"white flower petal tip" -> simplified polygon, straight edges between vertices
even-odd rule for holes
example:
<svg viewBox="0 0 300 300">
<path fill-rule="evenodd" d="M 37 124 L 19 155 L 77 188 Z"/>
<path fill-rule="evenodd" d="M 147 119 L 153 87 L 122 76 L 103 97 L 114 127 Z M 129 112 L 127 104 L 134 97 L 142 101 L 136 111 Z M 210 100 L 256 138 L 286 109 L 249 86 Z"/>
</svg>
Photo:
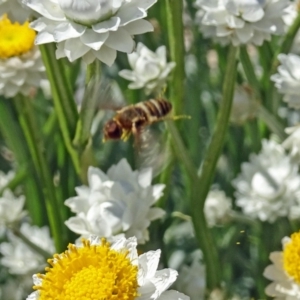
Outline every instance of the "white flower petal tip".
<svg viewBox="0 0 300 300">
<path fill-rule="evenodd" d="M 289 7 L 290 2 L 286 0 L 247 1 L 233 0 L 228 1 L 222 0 L 209 2 L 202 0 L 197 0 L 195 6 L 199 9 L 196 15 L 196 21 L 199 25 L 199 29 L 203 33 L 204 37 L 211 38 L 223 45 L 231 43 L 235 46 L 243 44 L 252 43 L 259 46 L 266 40 L 271 40 L 271 34 L 282 35 L 284 32 L 283 10 Z"/>
<path fill-rule="evenodd" d="M 123 237 L 115 237 L 108 240 L 95 236 L 91 236 L 79 245 L 69 245 L 68 250 L 69 255 L 62 254 L 57 255 L 51 266 L 51 272 L 47 271 L 43 277 L 39 275 L 33 275 L 34 286 L 37 291 L 28 296 L 27 300 L 38 300 L 43 293 L 52 298 L 58 293 L 63 291 L 66 295 L 71 297 L 81 295 L 84 290 L 90 291 L 91 281 L 80 280 L 89 276 L 94 277 L 93 283 L 93 287 L 105 297 L 106 291 L 111 297 L 112 288 L 120 293 L 120 298 L 125 298 L 128 296 L 132 299 L 157 300 L 189 300 L 188 296 L 173 290 L 167 290 L 171 284 L 175 281 L 177 275 L 176 271 L 171 269 L 157 270 L 160 251 L 150 251 L 138 257 L 137 246 L 137 241 L 135 237 L 127 239 Z M 69 267 L 68 278 L 65 279 L 69 281 L 70 277 L 75 280 L 82 273 L 77 285 L 73 285 L 72 289 L 65 289 L 64 276 L 60 271 Z M 97 268 L 97 275 L 104 271 L 107 278 L 104 283 L 102 278 L 98 276 L 93 276 Z M 123 268 L 109 268 L 106 264 L 114 264 L 121 265 Z M 119 271 L 126 280 L 114 281 L 118 277 Z M 55 279 L 58 278 L 57 273 L 60 273 L 59 282 Z M 99 255 L 103 263 L 99 263 Z M 87 273 L 91 269 L 91 276 Z M 43 283 L 45 278 L 49 279 Z M 86 255 L 90 258 L 88 261 Z M 113 255 L 109 254 L 113 251 Z M 125 290 L 126 295 L 123 294 Z"/>
<path fill-rule="evenodd" d="M 164 87 L 171 72 L 175 68 L 176 64 L 173 62 L 167 63 L 166 56 L 166 50 L 165 46 L 159 47 L 156 52 L 150 51 L 146 46 L 141 43 L 139 43 L 136 48 L 136 52 L 128 55 L 129 64 L 133 70 L 121 70 L 119 73 L 120 76 L 128 80 L 133 81 L 127 86 L 131 89 L 137 89 L 144 88 L 147 95 L 153 92 L 158 92 Z"/>
<path fill-rule="evenodd" d="M 106 174 L 99 169 L 90 166 L 88 173 L 88 178 L 89 186 L 75 188 L 78 195 L 69 199 L 64 203 L 77 215 L 66 221 L 66 225 L 73 231 L 84 236 L 91 234 L 107 237 L 121 233 L 124 233 L 127 237 L 136 236 L 139 243 L 144 243 L 149 239 L 148 228 L 152 221 L 164 217 L 164 210 L 152 206 L 162 195 L 163 185 L 151 185 L 152 173 L 150 169 L 138 171 L 133 171 L 126 160 L 122 159 L 118 164 L 111 167 Z"/>
<path fill-rule="evenodd" d="M 42 16 L 31 24 L 38 33 L 36 40 L 36 44 L 40 44 L 52 42 L 57 42 L 59 51 L 56 52 L 57 58 L 66 57 L 71 61 L 75 60 L 82 57 L 85 62 L 90 63 L 96 59 L 98 59 L 108 65 L 112 65 L 116 58 L 117 51 L 128 53 L 132 53 L 134 46 L 133 35 L 148 32 L 153 29 L 149 22 L 143 20 L 147 15 L 147 9 L 151 7 L 156 1 L 150 0 L 120 0 L 116 1 L 104 0 L 86 1 L 80 2 L 76 0 L 46 0 L 40 1 L 32 0 L 28 0 L 23 3 Z"/>
</svg>

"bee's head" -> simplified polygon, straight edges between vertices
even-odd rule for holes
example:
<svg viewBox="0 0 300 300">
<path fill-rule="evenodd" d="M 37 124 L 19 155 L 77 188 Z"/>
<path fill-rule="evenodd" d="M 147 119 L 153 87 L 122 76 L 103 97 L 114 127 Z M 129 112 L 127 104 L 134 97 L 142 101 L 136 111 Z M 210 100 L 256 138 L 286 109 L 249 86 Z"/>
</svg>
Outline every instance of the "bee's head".
<svg viewBox="0 0 300 300">
<path fill-rule="evenodd" d="M 117 140 L 121 138 L 123 131 L 122 127 L 121 126 L 116 120 L 112 119 L 113 120 L 109 120 L 105 125 L 103 130 L 104 136 L 103 141 L 111 140 Z"/>
</svg>

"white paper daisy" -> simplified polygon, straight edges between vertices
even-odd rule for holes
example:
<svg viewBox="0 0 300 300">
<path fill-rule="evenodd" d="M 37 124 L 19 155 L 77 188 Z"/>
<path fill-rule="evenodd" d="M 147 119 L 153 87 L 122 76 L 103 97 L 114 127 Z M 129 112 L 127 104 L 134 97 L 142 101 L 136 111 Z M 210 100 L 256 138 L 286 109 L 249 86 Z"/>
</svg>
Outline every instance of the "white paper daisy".
<svg viewBox="0 0 300 300">
<path fill-rule="evenodd" d="M 135 237 L 127 239 L 123 237 L 114 239 L 111 243 L 97 237 L 92 237 L 87 240 L 83 240 L 83 246 L 77 246 L 69 244 L 68 249 L 63 253 L 54 255 L 53 258 L 48 260 L 50 267 L 46 268 L 46 274 L 37 274 L 33 276 L 35 293 L 34 291 L 26 300 L 37 300 L 62 299 L 66 300 L 77 299 L 82 299 L 83 295 L 87 299 L 104 299 L 133 300 L 137 299 L 150 300 L 188 300 L 188 297 L 174 290 L 166 291 L 176 279 L 177 275 L 177 271 L 170 269 L 165 269 L 157 271 L 160 255 L 160 250 L 147 252 L 139 256 L 137 252 L 137 242 Z"/>
<path fill-rule="evenodd" d="M 282 240 L 283 250 L 282 252 L 272 252 L 270 255 L 270 260 L 272 261 L 272 265 L 270 265 L 266 268 L 264 272 L 264 276 L 273 282 L 267 286 L 265 291 L 267 295 L 275 298 L 275 300 L 300 300 L 300 274 L 299 270 L 300 258 L 300 232 L 292 234 L 290 238 L 286 237 Z"/>
<path fill-rule="evenodd" d="M 152 220 L 161 218 L 164 214 L 164 210 L 151 206 L 162 196 L 163 184 L 151 185 L 152 175 L 151 169 L 146 169 L 139 171 L 133 171 L 126 160 L 122 159 L 118 164 L 111 167 L 106 174 L 99 169 L 90 167 L 88 171 L 88 178 L 89 186 L 76 187 L 77 196 L 66 200 L 65 204 L 71 208 L 72 212 L 76 213 L 76 216 L 72 217 L 65 222 L 68 227 L 73 231 L 85 237 L 92 234 L 107 237 L 121 233 L 124 233 L 127 237 L 136 236 L 139 243 L 144 243 L 149 239 L 148 228 Z"/>
<path fill-rule="evenodd" d="M 32 16 L 32 12 L 29 8 L 24 5 L 23 5 L 21 0 L 0 0 L 0 16 L 7 14 L 10 20 L 18 22 L 23 23 L 27 20 Z"/>
<path fill-rule="evenodd" d="M 288 0 L 266 0 L 262 1 L 258 0 L 215 0 L 211 1 L 203 0 L 196 0 L 196 7 L 199 9 L 196 15 L 196 21 L 199 25 L 202 32 L 205 37 L 212 38 L 224 45 L 230 43 L 236 46 L 242 44 L 252 43 L 256 45 L 262 45 L 263 41 L 270 40 L 272 34 L 280 35 L 284 33 L 283 11 L 292 3 Z"/>
<path fill-rule="evenodd" d="M 35 31 L 29 28 L 29 23 L 25 22 L 22 26 L 18 23 L 12 23 L 5 15 L 0 21 L 0 95 L 4 95 L 6 97 L 13 97 L 19 93 L 20 93 L 26 96 L 30 94 L 33 88 L 39 87 L 42 80 L 46 79 L 45 68 L 43 64 L 39 50 L 34 45 Z"/>
<path fill-rule="evenodd" d="M 175 62 L 171 62 L 167 63 L 166 52 L 166 47 L 164 46 L 159 47 L 154 53 L 141 43 L 138 43 L 137 47 L 136 52 L 128 55 L 129 64 L 132 70 L 121 70 L 119 73 L 120 76 L 128 80 L 133 81 L 127 86 L 131 89 L 138 89 L 145 88 L 146 95 L 152 92 L 160 92 L 160 91 L 166 83 L 167 79 L 171 72 L 174 68 L 176 64 Z"/>
<path fill-rule="evenodd" d="M 43 16 L 30 24 L 39 33 L 35 41 L 37 45 L 53 42 L 57 42 L 56 58 L 67 57 L 71 62 L 83 56 L 85 63 L 91 63 L 97 58 L 108 65 L 112 65 L 116 58 L 116 52 L 119 51 L 127 53 L 131 53 L 134 49 L 133 35 L 145 33 L 153 30 L 152 25 L 147 21 L 143 20 L 147 15 L 147 11 L 157 0 L 96 0 L 92 1 L 66 0 L 23 0 L 27 6 L 41 14 Z"/>
</svg>

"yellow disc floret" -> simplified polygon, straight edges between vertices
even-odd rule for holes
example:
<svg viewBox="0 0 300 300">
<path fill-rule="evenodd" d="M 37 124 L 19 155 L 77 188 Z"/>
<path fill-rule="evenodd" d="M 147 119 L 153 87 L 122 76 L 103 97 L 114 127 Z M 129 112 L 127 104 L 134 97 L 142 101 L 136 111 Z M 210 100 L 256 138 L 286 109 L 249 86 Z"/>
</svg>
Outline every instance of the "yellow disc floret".
<svg viewBox="0 0 300 300">
<path fill-rule="evenodd" d="M 138 270 L 137 266 L 133 265 L 128 256 L 128 251 L 117 251 L 110 248 L 110 244 L 103 238 L 101 244 L 92 246 L 88 240 L 83 240 L 83 247 L 77 247 L 71 244 L 68 246 L 68 250 L 61 254 L 54 255 L 53 259 L 49 259 L 48 262 L 51 266 L 46 268 L 46 274 L 37 274 L 42 281 L 41 285 L 34 286 L 34 289 L 39 290 L 40 294 L 39 300 L 72 300 L 76 299 L 85 300 L 113 300 L 132 300 L 138 297 L 138 289 L 137 276 Z"/>
<path fill-rule="evenodd" d="M 0 20 L 0 59 L 4 59 L 12 57 L 21 55 L 29 51 L 33 48 L 34 44 L 34 40 L 36 35 L 35 31 L 29 27 L 29 22 L 26 22 L 22 25 L 16 22 L 12 24 L 5 14 Z"/>
<path fill-rule="evenodd" d="M 300 232 L 296 232 L 298 233 L 293 233 L 291 236 L 291 241 L 285 245 L 283 253 L 283 265 L 284 269 L 291 278 L 299 284 L 300 284 Z"/>
</svg>

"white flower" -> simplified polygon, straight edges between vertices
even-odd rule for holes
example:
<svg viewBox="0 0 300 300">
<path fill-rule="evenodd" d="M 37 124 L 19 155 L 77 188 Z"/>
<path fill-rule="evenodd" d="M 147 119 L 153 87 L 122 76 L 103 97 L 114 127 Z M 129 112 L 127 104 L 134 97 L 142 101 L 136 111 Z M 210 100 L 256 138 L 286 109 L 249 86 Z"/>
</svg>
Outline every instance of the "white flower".
<svg viewBox="0 0 300 300">
<path fill-rule="evenodd" d="M 150 94 L 151 92 L 158 91 L 163 88 L 171 71 L 172 71 L 175 66 L 175 62 L 167 63 L 166 56 L 166 47 L 162 46 L 157 49 L 155 53 L 149 50 L 146 46 L 139 42 L 137 47 L 136 52 L 128 55 L 129 64 L 133 71 L 127 70 L 121 70 L 119 73 L 120 76 L 128 80 L 134 81 L 127 86 L 131 89 L 136 89 L 145 88 L 146 94 Z"/>
<path fill-rule="evenodd" d="M 221 224 L 225 222 L 228 217 L 229 212 L 230 213 L 232 205 L 231 204 L 231 199 L 225 196 L 227 195 L 223 191 L 217 190 L 213 190 L 211 191 L 210 191 L 206 199 L 204 207 L 204 211 L 206 219 L 207 222 L 209 227 L 213 227 L 219 224 Z"/>
<path fill-rule="evenodd" d="M 196 0 L 196 5 L 199 9 L 196 15 L 196 22 L 200 24 L 200 29 L 205 37 L 211 37 L 223 44 L 227 44 L 230 42 L 236 46 L 242 44 L 252 43 L 256 45 L 262 45 L 263 41 L 270 40 L 272 34 L 284 34 L 284 24 L 282 11 L 289 6 L 291 2 L 287 0 L 214 0 L 210 1 L 202 0 Z"/>
<path fill-rule="evenodd" d="M 14 177 L 15 176 L 15 172 L 13 171 L 9 171 L 6 175 L 4 172 L 0 171 L 0 190 L 4 188 Z"/>
<path fill-rule="evenodd" d="M 2 254 L 1 263 L 4 266 L 8 268 L 11 274 L 19 275 L 23 275 L 31 273 L 37 271 L 41 270 L 45 264 L 45 258 L 39 254 L 31 248 L 20 239 L 12 234 L 8 234 L 8 242 L 4 242 L 0 244 L 0 253 Z M 50 236 L 48 227 L 44 227 L 40 228 L 36 226 L 31 226 L 27 223 L 23 223 L 21 226 L 20 231 L 22 234 L 34 244 L 50 254 L 54 253 L 55 250 L 53 241 Z"/>
<path fill-rule="evenodd" d="M 122 159 L 118 164 L 113 166 L 108 170 L 107 175 L 97 168 L 90 167 L 88 171 L 88 178 L 89 186 L 76 187 L 77 196 L 66 200 L 65 204 L 71 208 L 72 212 L 76 213 L 76 216 L 69 219 L 64 223 L 73 231 L 84 236 L 92 234 L 108 237 L 124 232 L 127 237 L 136 236 L 139 243 L 143 243 L 149 239 L 148 228 L 152 220 L 160 218 L 164 215 L 164 211 L 160 208 L 150 207 L 161 197 L 164 184 L 151 185 L 152 173 L 151 169 L 146 169 L 139 171 L 133 171 L 126 160 Z"/>
<path fill-rule="evenodd" d="M 25 6 L 23 5 L 21 0 L 0 0 L 0 16 L 7 14 L 10 20 L 15 21 L 22 23 L 29 19 L 30 16 L 32 16 L 32 11 Z"/>
<path fill-rule="evenodd" d="M 254 98 L 253 92 L 252 91 L 250 87 L 245 85 L 240 85 L 242 86 L 236 86 L 231 110 L 230 121 L 233 123 L 238 124 L 242 124 L 246 122 L 246 121 L 255 117 L 258 109 L 258 105 Z"/>
<path fill-rule="evenodd" d="M 274 297 L 275 300 L 300 300 L 300 283 L 295 280 L 285 269 L 284 258 L 285 255 L 287 259 L 291 259 L 292 270 L 298 266 L 299 266 L 299 243 L 294 244 L 292 243 L 293 235 L 300 235 L 297 233 L 292 235 L 292 239 L 288 237 L 282 238 L 283 252 L 272 252 L 269 257 L 272 262 L 272 264 L 266 267 L 263 274 L 265 277 L 273 282 L 266 287 L 265 291 L 268 296 Z M 290 245 L 288 252 L 286 248 L 287 245 Z M 290 267 L 287 263 L 286 267 Z M 298 254 L 296 252 L 298 249 Z"/>
<path fill-rule="evenodd" d="M 295 219 L 300 217 L 300 177 L 298 174 L 298 166 L 293 162 L 292 157 L 286 155 L 283 146 L 273 141 L 262 140 L 262 149 L 260 153 L 250 155 L 250 163 L 242 163 L 242 173 L 232 182 L 236 190 L 236 196 L 237 200 L 236 204 L 241 207 L 244 214 L 253 218 L 257 218 L 262 221 L 274 222 L 279 217 L 287 217 L 291 219 Z"/>
<path fill-rule="evenodd" d="M 13 193 L 8 189 L 6 189 L 0 197 L 0 227 L 5 226 L 13 225 L 15 223 L 21 220 L 26 214 L 27 213 L 23 210 L 25 202 L 25 197 L 22 195 L 18 197 L 15 197 Z"/>
<path fill-rule="evenodd" d="M 45 77 L 45 68 L 43 64 L 39 50 L 35 47 L 33 50 L 21 56 L 17 56 L 3 60 L 0 59 L 0 95 L 4 95 L 6 97 L 13 97 L 17 94 L 20 93 L 27 96 L 31 93 L 33 88 L 39 87 L 41 82 Z"/>
<path fill-rule="evenodd" d="M 81 57 L 88 63 L 93 62 L 96 58 L 102 61 L 108 65 L 112 65 L 116 57 L 116 51 L 130 53 L 133 51 L 135 44 L 132 38 L 133 35 L 148 32 L 153 30 L 152 24 L 142 19 L 147 16 L 147 9 L 151 7 L 157 0 L 96 0 L 92 1 L 64 0 L 22 0 L 25 4 L 43 16 L 30 24 L 39 33 L 36 39 L 36 44 L 43 44 L 52 42 L 56 42 L 58 47 L 56 53 L 56 58 L 67 57 L 71 62 Z"/>
<path fill-rule="evenodd" d="M 278 73 L 271 76 L 271 80 L 275 82 L 275 85 L 280 93 L 284 94 L 283 100 L 288 103 L 289 107 L 293 108 L 298 109 L 300 108 L 300 100 L 299 96 L 300 90 L 300 74 L 299 70 L 300 66 L 300 56 L 293 54 L 284 55 L 286 54 L 279 54 L 278 58 L 281 64 L 278 68 Z"/>
<path fill-rule="evenodd" d="M 157 271 L 160 255 L 160 250 L 147 252 L 139 256 L 137 252 L 137 241 L 135 237 L 127 239 L 123 237 L 116 239 L 111 243 L 97 237 L 92 237 L 83 242 L 83 247 L 78 247 L 74 245 L 70 244 L 67 251 L 59 255 L 55 255 L 48 272 L 44 275 L 38 274 L 33 276 L 34 285 L 37 291 L 28 296 L 27 300 L 50 299 L 54 299 L 58 294 L 64 299 L 81 299 L 81 295 L 91 295 L 91 292 L 95 293 L 99 299 L 110 299 L 114 298 L 118 299 L 169 300 L 188 300 L 188 297 L 174 290 L 167 290 L 176 279 L 177 275 L 177 271 L 170 269 L 165 269 Z"/>
<path fill-rule="evenodd" d="M 198 259 L 194 259 L 191 266 L 184 265 L 180 270 L 178 278 L 176 282 L 176 289 L 181 292 L 189 296 L 193 300 L 200 300 L 205 299 L 206 285 L 206 277 L 205 266 L 200 263 Z"/>
</svg>

